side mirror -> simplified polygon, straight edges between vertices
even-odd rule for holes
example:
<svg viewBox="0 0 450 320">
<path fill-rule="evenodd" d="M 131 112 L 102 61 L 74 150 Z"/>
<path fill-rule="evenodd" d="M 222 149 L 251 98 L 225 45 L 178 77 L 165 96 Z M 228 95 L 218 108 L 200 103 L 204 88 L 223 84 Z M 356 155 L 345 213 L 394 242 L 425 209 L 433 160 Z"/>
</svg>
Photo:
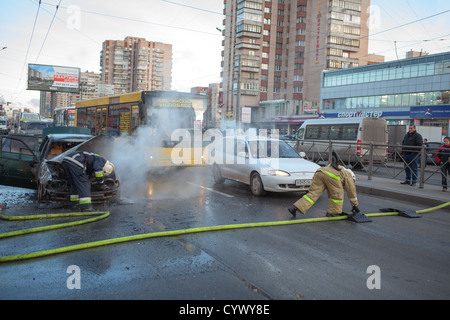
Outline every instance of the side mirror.
<svg viewBox="0 0 450 320">
<path fill-rule="evenodd" d="M 300 157 L 305 158 L 306 157 L 306 153 L 302 151 L 299 153 Z"/>
</svg>

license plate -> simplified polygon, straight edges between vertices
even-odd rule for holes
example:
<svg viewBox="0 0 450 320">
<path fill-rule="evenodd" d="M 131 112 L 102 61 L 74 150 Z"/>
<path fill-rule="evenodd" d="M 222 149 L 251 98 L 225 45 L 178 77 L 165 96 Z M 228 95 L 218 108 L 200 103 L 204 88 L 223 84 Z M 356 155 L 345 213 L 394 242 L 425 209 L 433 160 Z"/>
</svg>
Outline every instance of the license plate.
<svg viewBox="0 0 450 320">
<path fill-rule="evenodd" d="M 302 179 L 298 180 L 295 180 L 295 184 L 296 186 L 300 186 L 311 185 L 312 180 L 308 179 Z"/>
</svg>

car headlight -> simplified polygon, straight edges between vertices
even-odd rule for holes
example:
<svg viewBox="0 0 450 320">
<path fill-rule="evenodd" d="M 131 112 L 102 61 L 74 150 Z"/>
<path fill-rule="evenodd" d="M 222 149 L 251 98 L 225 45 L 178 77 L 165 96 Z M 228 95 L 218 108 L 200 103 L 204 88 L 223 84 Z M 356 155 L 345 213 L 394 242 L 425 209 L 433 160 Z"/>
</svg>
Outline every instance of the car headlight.
<svg viewBox="0 0 450 320">
<path fill-rule="evenodd" d="M 270 175 L 284 177 L 290 176 L 290 174 L 288 172 L 280 170 L 269 170 L 268 173 Z"/>
</svg>

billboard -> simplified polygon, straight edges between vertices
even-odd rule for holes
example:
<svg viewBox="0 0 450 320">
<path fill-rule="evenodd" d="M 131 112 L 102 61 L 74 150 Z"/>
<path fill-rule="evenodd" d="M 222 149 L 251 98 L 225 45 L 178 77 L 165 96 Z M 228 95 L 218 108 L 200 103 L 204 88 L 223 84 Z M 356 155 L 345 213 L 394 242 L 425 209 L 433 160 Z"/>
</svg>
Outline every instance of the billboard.
<svg viewBox="0 0 450 320">
<path fill-rule="evenodd" d="M 80 68 L 57 66 L 50 65 L 28 64 L 28 84 L 27 89 L 30 90 L 51 91 L 68 92 L 72 92 L 74 93 L 79 92 L 80 76 Z"/>
</svg>

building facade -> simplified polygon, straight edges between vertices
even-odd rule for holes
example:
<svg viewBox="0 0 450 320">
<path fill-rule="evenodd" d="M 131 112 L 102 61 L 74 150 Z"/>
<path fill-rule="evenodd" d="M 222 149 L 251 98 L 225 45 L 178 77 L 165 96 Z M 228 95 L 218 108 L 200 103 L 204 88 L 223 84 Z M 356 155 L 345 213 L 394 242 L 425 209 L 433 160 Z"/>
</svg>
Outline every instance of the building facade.
<svg viewBox="0 0 450 320">
<path fill-rule="evenodd" d="M 321 105 L 320 116 L 328 118 L 341 117 L 372 116 L 385 118 L 389 124 L 412 124 L 430 126 L 438 126 L 442 128 L 442 135 L 448 135 L 450 120 L 450 52 L 434 54 L 364 66 L 356 68 L 331 71 L 324 71 L 322 75 L 321 90 Z"/>
<path fill-rule="evenodd" d="M 103 42 L 100 60 L 101 72 L 101 80 L 103 84 L 114 86 L 114 94 L 134 92 L 144 90 L 170 90 L 172 79 L 172 45 L 158 42 L 147 41 L 143 38 L 133 37 L 128 36 L 123 40 L 107 40 Z"/>
<path fill-rule="evenodd" d="M 224 18 L 222 63 L 223 121 L 226 126 L 237 126 L 278 127 L 280 117 L 317 115 L 319 107 L 321 70 L 328 69 L 348 68 L 368 64 L 368 16 L 367 9 L 371 0 L 224 0 Z M 251 121 L 242 120 L 242 109 L 251 110 Z"/>
</svg>

